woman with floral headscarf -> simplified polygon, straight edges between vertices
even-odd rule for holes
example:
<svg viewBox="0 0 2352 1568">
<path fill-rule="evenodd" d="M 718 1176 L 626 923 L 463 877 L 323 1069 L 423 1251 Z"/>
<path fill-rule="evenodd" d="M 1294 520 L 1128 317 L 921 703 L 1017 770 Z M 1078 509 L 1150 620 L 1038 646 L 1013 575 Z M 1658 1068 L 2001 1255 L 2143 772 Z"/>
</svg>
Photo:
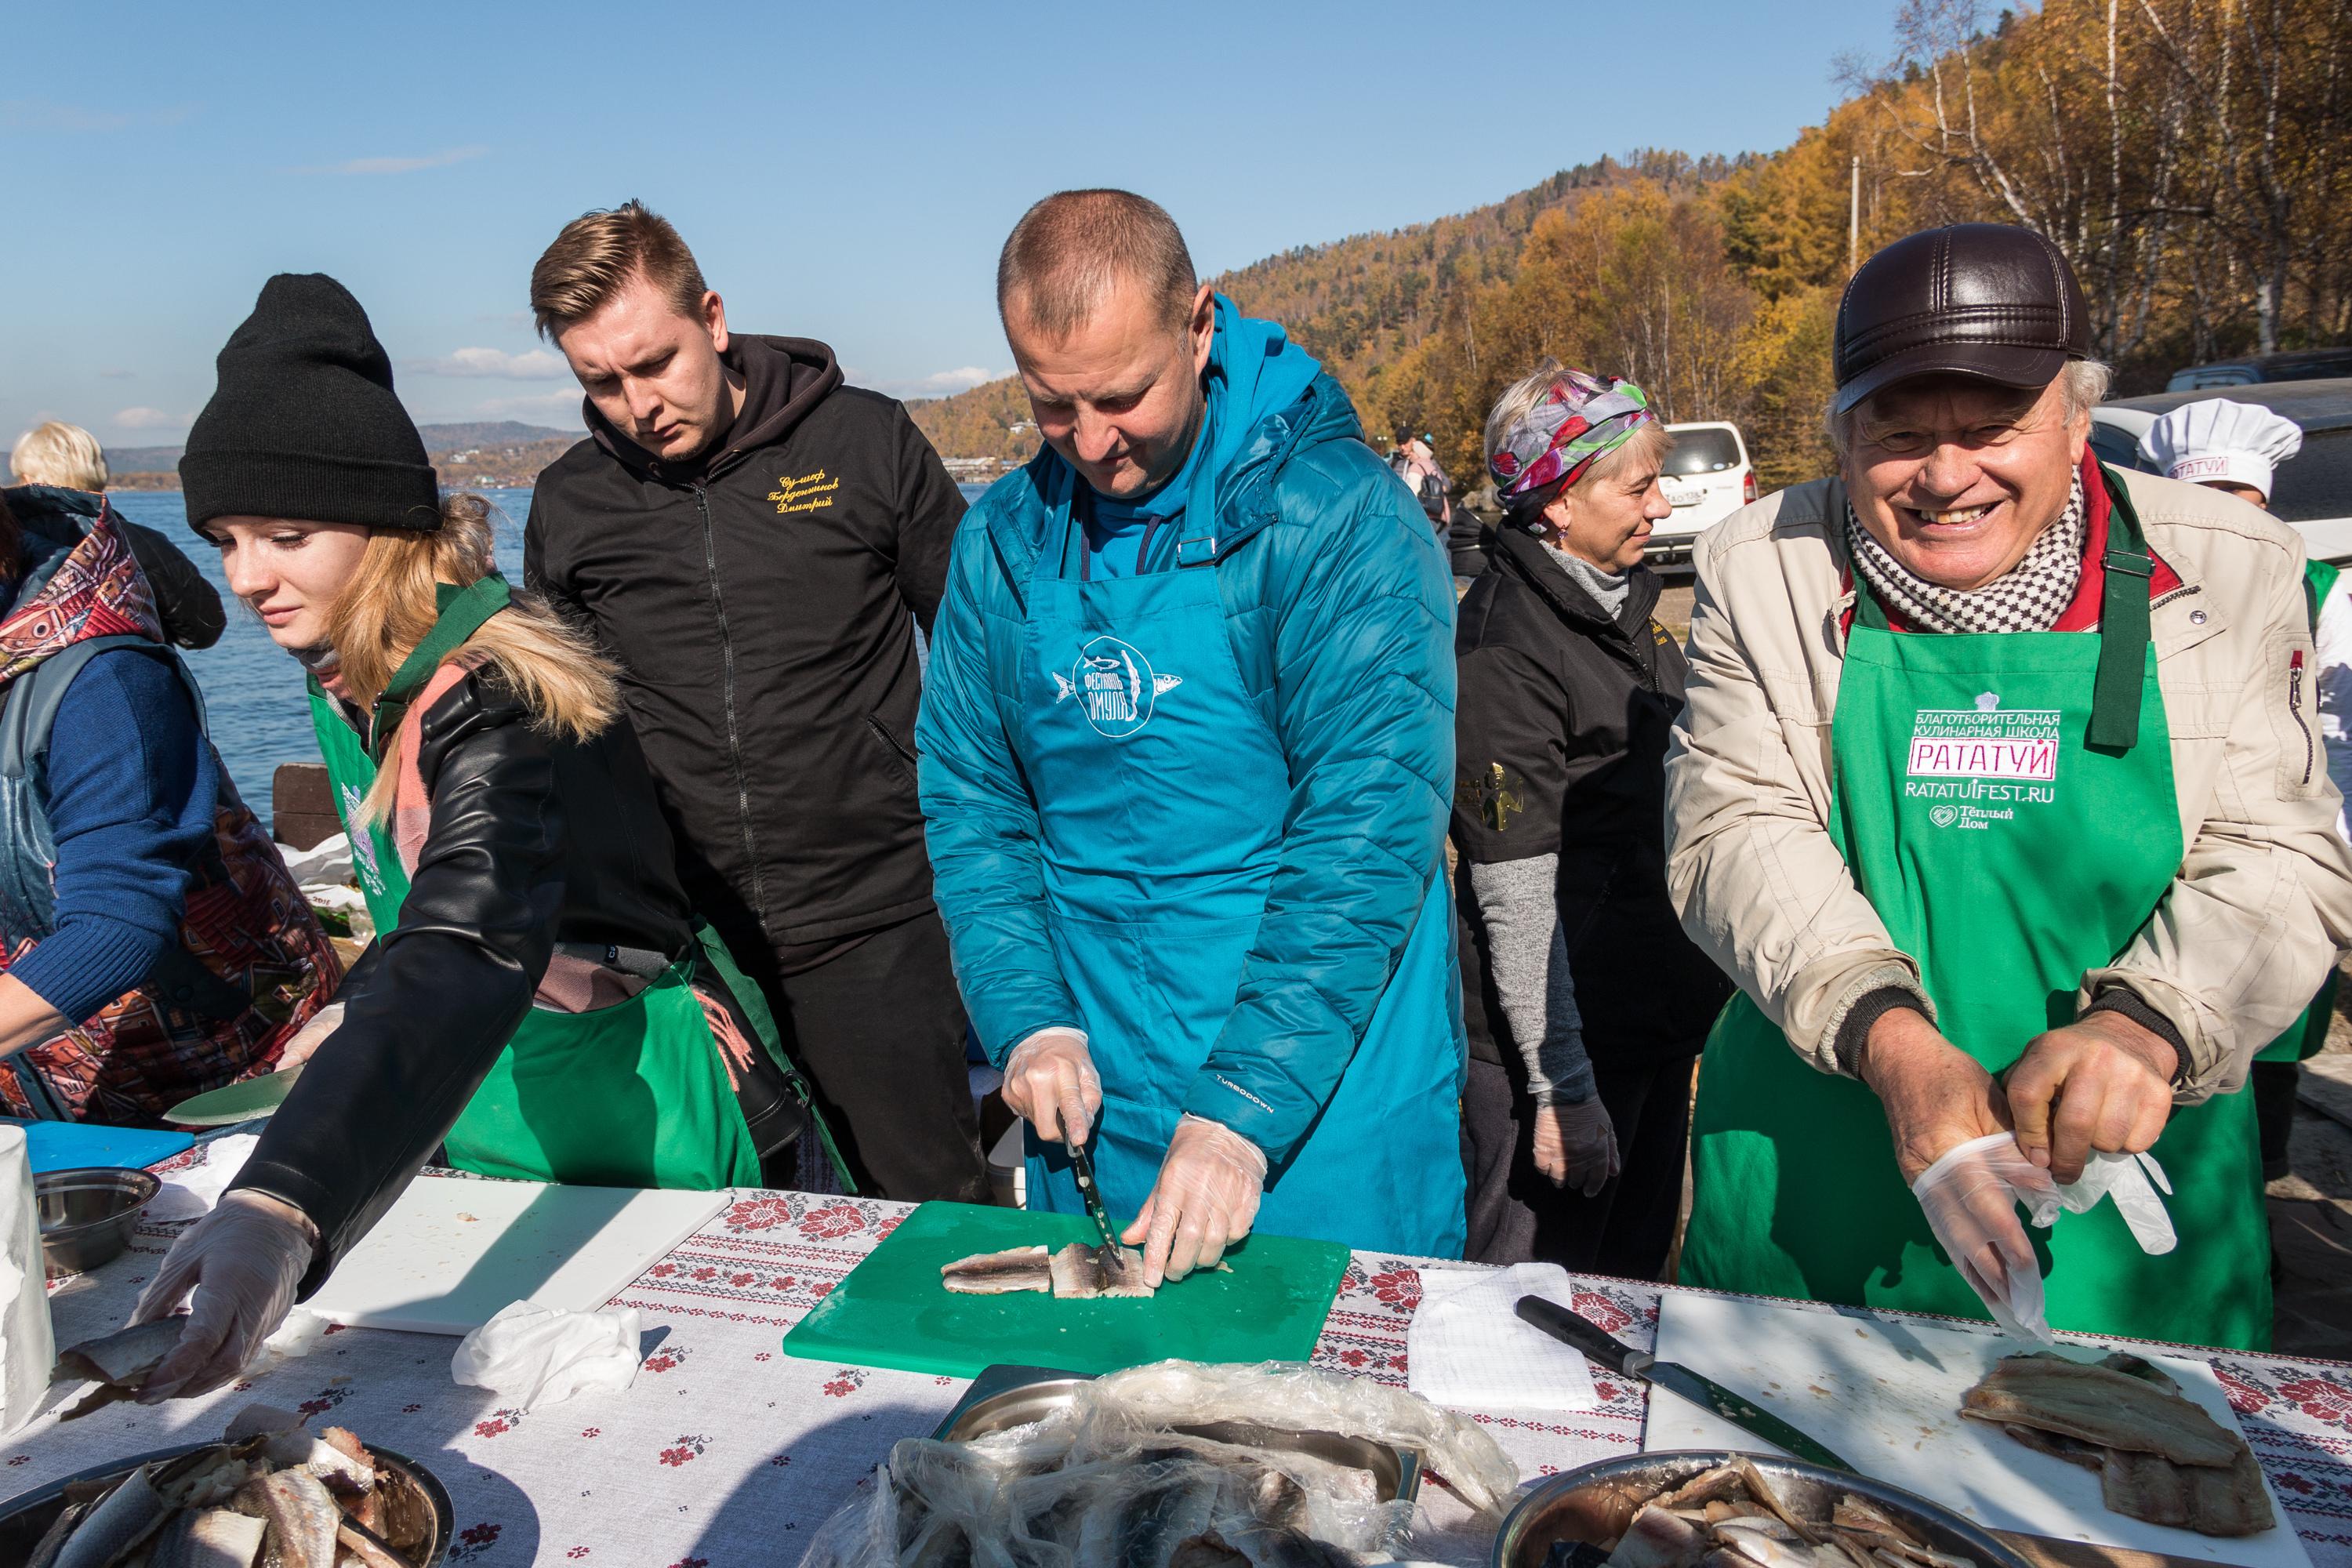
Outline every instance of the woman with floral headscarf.
<svg viewBox="0 0 2352 1568">
<path fill-rule="evenodd" d="M 1657 479 L 1671 441 L 1641 387 L 1546 363 L 1503 395 L 1486 424 L 1487 467 L 1505 507 L 1486 570 L 1467 591 L 1458 619 L 1457 780 L 1452 829 L 1462 864 L 1458 885 L 1470 935 L 1465 949 L 1474 1047 L 1464 1121 L 1469 1194 L 1469 1258 L 1496 1263 L 1538 1259 L 1630 1278 L 1662 1274 L 1679 1208 L 1692 1065 L 1730 985 L 1683 934 L 1664 880 L 1664 757 L 1687 668 L 1675 640 L 1652 617 L 1661 586 L 1642 559 L 1654 522 L 1671 515 Z M 1517 1048 L 1479 1050 L 1482 1037 Z"/>
</svg>

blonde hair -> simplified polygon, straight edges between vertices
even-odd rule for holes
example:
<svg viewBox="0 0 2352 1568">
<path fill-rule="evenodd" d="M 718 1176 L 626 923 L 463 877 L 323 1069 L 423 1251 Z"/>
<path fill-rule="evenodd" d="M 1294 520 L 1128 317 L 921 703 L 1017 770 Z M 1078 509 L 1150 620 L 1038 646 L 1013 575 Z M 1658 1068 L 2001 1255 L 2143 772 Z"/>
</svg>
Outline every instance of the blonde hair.
<svg viewBox="0 0 2352 1568">
<path fill-rule="evenodd" d="M 645 277 L 682 316 L 699 317 L 707 286 L 694 257 L 674 226 L 634 198 L 611 210 L 592 210 L 566 225 L 533 266 L 529 294 L 538 332 L 550 340 L 597 312 L 635 278 Z"/>
<path fill-rule="evenodd" d="M 362 711 L 372 708 L 402 663 L 428 634 L 438 617 L 437 584 L 445 581 L 467 587 L 495 570 L 490 504 L 478 494 L 456 494 L 442 501 L 442 526 L 434 533 L 382 528 L 373 532 L 355 572 L 341 592 L 329 618 L 328 637 L 340 660 L 341 686 Z M 509 608 L 493 616 L 441 663 L 461 658 L 495 668 L 530 713 L 532 726 L 546 734 L 584 743 L 606 729 L 620 714 L 616 667 L 535 595 L 515 592 Z M 358 813 L 355 826 L 380 823 L 389 816 L 399 769 L 388 754 Z"/>
<path fill-rule="evenodd" d="M 58 421 L 47 421 L 21 436 L 11 451 L 10 466 L 18 483 L 53 486 L 90 492 L 102 492 L 111 478 L 101 446 L 87 429 Z"/>
</svg>

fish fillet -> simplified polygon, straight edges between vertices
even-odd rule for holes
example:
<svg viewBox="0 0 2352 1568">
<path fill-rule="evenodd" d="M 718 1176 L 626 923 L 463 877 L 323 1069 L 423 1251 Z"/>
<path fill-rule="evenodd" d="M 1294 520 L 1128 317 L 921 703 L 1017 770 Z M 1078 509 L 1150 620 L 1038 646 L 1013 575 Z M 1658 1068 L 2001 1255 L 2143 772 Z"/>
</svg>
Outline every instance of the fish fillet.
<svg viewBox="0 0 2352 1568">
<path fill-rule="evenodd" d="M 76 1405 L 60 1413 L 60 1420 L 72 1420 L 117 1401 L 134 1397 L 155 1370 L 177 1344 L 190 1320 L 184 1316 L 174 1316 L 132 1326 L 59 1351 L 51 1375 L 52 1384 L 83 1380 L 95 1381 L 101 1385 Z"/>
<path fill-rule="evenodd" d="M 954 1293 L 992 1294 L 1052 1290 L 1054 1285 L 1048 1248 L 1041 1245 L 970 1256 L 941 1266 L 944 1288 Z"/>
<path fill-rule="evenodd" d="M 1962 1415 L 2000 1426 L 2019 1425 L 2053 1432 L 2112 1449 L 2157 1454 L 2177 1464 L 2227 1468 L 2244 1445 L 2197 1405 L 2143 1378 L 2108 1365 L 2086 1365 L 2044 1352 L 2008 1356 L 1963 1396 Z"/>
<path fill-rule="evenodd" d="M 1074 1242 L 1052 1256 L 1050 1266 L 1051 1288 L 1056 1300 L 1149 1299 L 1156 1293 L 1145 1281 L 1141 1254 L 1135 1249 L 1092 1247 Z"/>
</svg>

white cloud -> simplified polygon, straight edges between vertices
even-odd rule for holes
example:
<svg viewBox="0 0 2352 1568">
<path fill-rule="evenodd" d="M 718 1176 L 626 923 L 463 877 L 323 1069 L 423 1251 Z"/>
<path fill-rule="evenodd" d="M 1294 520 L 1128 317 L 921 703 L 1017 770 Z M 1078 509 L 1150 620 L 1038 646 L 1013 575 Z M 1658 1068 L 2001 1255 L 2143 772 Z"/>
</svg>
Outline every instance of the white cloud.
<svg viewBox="0 0 2352 1568">
<path fill-rule="evenodd" d="M 352 159 L 335 163 L 300 167 L 291 171 L 298 174 L 347 175 L 396 174 L 447 166 L 480 158 L 489 151 L 487 146 L 476 145 L 429 154 L 368 157 Z"/>
<path fill-rule="evenodd" d="M 415 374 L 452 377 L 542 380 L 570 377 L 569 366 L 561 356 L 538 348 L 513 354 L 494 348 L 469 346 L 436 358 L 404 362 L 403 369 Z"/>
<path fill-rule="evenodd" d="M 884 378 L 866 383 L 855 368 L 844 368 L 847 378 L 896 396 L 915 398 L 950 395 L 1013 374 L 1011 370 L 991 370 L 979 366 L 965 366 L 912 378 Z"/>
<path fill-rule="evenodd" d="M 118 428 L 134 430 L 178 429 L 186 427 L 189 418 L 152 407 L 141 405 L 123 409 L 115 416 L 114 424 Z"/>
</svg>

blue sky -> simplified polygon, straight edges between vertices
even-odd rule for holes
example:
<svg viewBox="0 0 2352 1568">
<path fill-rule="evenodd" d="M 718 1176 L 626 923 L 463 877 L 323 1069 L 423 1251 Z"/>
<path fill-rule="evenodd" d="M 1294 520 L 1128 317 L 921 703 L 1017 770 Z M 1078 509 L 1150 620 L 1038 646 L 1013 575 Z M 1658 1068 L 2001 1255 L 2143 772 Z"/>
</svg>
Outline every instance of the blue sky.
<svg viewBox="0 0 2352 1568">
<path fill-rule="evenodd" d="M 16 8 L 0 102 L 0 153 L 9 220 L 0 262 L 0 442 L 44 416 L 81 422 L 115 445 L 175 442 L 213 386 L 212 357 L 272 271 L 327 270 L 366 304 L 420 420 L 510 417 L 574 428 L 578 395 L 527 321 L 529 266 L 564 220 L 635 195 L 678 223 L 739 329 L 825 338 L 858 380 L 904 396 L 951 390 L 1009 367 L 990 296 L 995 248 L 1025 205 L 1056 187 L 1119 184 L 1150 194 L 1174 212 L 1204 273 L 1293 247 L 1399 226 L 1501 198 L 1562 167 L 1647 144 L 1723 153 L 1781 146 L 1833 103 L 1832 59 L 1886 48 L 1895 0 L 1819 0 L 1814 5 L 1213 5 L 1165 7 L 857 4 L 620 7 L 604 4 L 195 6 L 85 3 Z"/>
</svg>

